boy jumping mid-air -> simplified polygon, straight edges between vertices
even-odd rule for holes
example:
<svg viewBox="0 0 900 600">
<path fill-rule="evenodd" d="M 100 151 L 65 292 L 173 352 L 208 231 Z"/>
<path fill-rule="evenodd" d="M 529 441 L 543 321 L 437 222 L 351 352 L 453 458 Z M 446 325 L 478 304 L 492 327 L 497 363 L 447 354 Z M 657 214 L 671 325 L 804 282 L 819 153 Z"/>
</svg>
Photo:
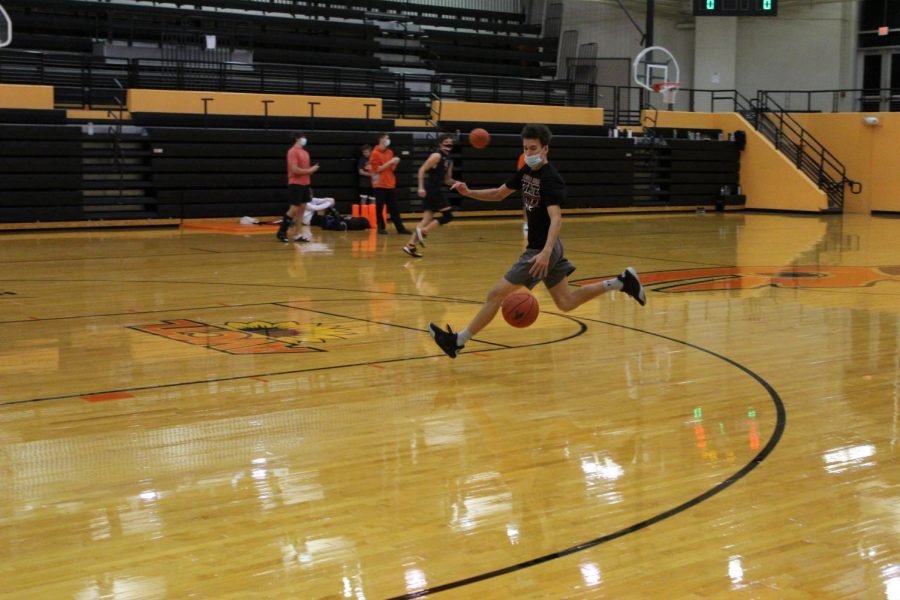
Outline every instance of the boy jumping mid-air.
<svg viewBox="0 0 900 600">
<path fill-rule="evenodd" d="M 521 132 L 526 164 L 504 184 L 497 188 L 471 191 L 464 182 L 457 182 L 451 188 L 464 196 L 483 201 L 500 201 L 520 189 L 528 220 L 528 244 L 518 260 L 491 289 L 484 304 L 466 328 L 458 333 L 453 332 L 448 325 L 446 332 L 433 323 L 429 323 L 429 330 L 436 343 L 449 357 L 454 358 L 469 340 L 492 321 L 506 297 L 521 287 L 534 288 L 541 280 L 545 284 L 556 306 L 566 313 L 610 290 L 623 291 L 642 305 L 646 302 L 644 290 L 634 269 L 629 267 L 615 278 L 571 290 L 567 277 L 576 269 L 564 256 L 562 243 L 559 238 L 561 227 L 561 206 L 566 200 L 566 186 L 556 169 L 547 159 L 551 134 L 547 126 L 540 124 L 527 124 Z"/>
</svg>

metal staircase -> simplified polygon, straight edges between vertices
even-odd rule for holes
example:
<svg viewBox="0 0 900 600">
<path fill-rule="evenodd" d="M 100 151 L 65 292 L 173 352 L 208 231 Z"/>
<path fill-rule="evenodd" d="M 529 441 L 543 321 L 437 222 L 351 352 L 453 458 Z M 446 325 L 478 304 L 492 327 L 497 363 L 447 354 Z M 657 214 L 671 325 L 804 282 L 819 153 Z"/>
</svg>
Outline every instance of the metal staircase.
<svg viewBox="0 0 900 600">
<path fill-rule="evenodd" d="M 743 106 L 736 107 L 737 111 L 747 120 L 799 169 L 817 185 L 828 197 L 828 212 L 841 212 L 844 205 L 845 187 L 849 186 L 851 193 L 858 194 L 862 189 L 862 183 L 847 178 L 845 166 L 781 106 L 777 103 L 765 92 L 760 92 L 757 98 L 753 101 L 744 100 Z"/>
<path fill-rule="evenodd" d="M 736 90 L 717 90 L 710 100 L 713 105 L 719 101 L 733 102 L 733 111 L 739 114 L 767 139 L 803 173 L 825 193 L 828 199 L 827 212 L 842 212 L 846 186 L 855 194 L 861 193 L 862 183 L 847 178 L 845 166 L 794 118 L 765 92 L 760 92 L 756 99 L 748 99 Z M 641 103 L 641 109 L 644 113 L 643 121 L 645 136 L 654 137 L 658 112 L 656 108 L 646 103 Z M 685 89 L 687 93 L 692 95 L 693 90 Z"/>
<path fill-rule="evenodd" d="M 97 126 L 91 123 L 82 126 L 82 163 L 83 181 L 82 190 L 84 215 L 90 219 L 105 220 L 157 218 L 156 199 L 149 195 L 151 184 L 149 180 L 151 169 L 149 162 L 152 153 L 143 128 L 125 125 L 119 120 L 113 124 Z"/>
</svg>

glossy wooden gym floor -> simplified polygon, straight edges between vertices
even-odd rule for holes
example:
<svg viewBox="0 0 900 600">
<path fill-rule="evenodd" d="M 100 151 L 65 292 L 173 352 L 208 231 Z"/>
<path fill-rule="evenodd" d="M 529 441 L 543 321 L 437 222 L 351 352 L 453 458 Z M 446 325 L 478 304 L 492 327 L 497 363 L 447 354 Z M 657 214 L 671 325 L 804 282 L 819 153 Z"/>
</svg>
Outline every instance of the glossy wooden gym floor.
<svg viewBox="0 0 900 600">
<path fill-rule="evenodd" d="M 577 281 L 609 276 L 632 264 L 648 284 L 648 306 L 612 292 L 564 316 L 538 288 L 543 314 L 530 329 L 515 330 L 498 318 L 454 361 L 439 353 L 425 330 L 430 320 L 462 328 L 523 245 L 517 220 L 457 222 L 433 234 L 421 260 L 401 254 L 402 236 L 316 231 L 313 245 L 283 246 L 271 236 L 161 230 L 4 234 L 0 239 L 0 598 L 221 598 L 376 599 L 430 595 L 442 598 L 900 598 L 900 218 L 694 213 L 566 218 L 562 235 Z"/>
</svg>

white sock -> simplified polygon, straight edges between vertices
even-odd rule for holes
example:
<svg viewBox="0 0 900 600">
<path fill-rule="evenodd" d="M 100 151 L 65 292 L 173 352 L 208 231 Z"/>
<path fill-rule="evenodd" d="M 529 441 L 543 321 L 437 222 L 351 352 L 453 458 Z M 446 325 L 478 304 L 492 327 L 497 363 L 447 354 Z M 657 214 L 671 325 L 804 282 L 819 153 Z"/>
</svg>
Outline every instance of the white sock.
<svg viewBox="0 0 900 600">
<path fill-rule="evenodd" d="M 463 346 L 471 339 L 472 335 L 467 328 L 457 333 L 457 346 Z"/>
<path fill-rule="evenodd" d="M 600 282 L 607 291 L 613 290 L 620 291 L 623 289 L 623 282 L 616 278 L 611 279 Z"/>
</svg>

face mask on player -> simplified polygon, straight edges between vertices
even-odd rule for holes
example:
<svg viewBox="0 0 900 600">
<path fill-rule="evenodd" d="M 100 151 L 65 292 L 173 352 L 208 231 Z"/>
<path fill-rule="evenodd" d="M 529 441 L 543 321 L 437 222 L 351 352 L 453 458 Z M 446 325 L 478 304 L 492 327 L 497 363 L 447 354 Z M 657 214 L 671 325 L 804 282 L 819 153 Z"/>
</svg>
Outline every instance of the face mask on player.
<svg viewBox="0 0 900 600">
<path fill-rule="evenodd" d="M 525 163 L 529 168 L 533 169 L 539 166 L 542 162 L 542 157 L 540 154 L 525 156 Z"/>
</svg>

